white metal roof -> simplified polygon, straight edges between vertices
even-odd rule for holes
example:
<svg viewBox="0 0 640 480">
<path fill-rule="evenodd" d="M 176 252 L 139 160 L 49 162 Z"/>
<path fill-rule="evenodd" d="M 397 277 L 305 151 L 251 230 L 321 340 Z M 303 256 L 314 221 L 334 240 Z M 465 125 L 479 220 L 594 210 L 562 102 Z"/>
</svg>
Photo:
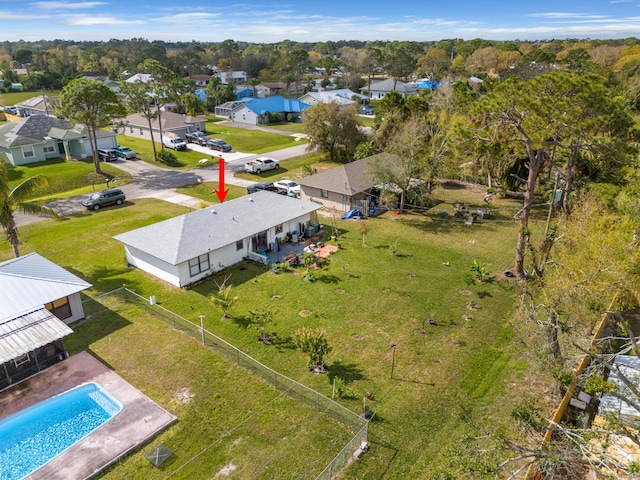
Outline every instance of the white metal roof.
<svg viewBox="0 0 640 480">
<path fill-rule="evenodd" d="M 41 308 L 24 315 L 0 323 L 0 364 L 7 362 L 74 332 L 67 325 L 46 309 Z"/>
<path fill-rule="evenodd" d="M 63 298 L 91 287 L 91 285 L 63 268 L 36 253 L 32 253 L 27 255 L 0 263 L 0 322 L 11 319 L 42 307 L 47 303 Z"/>
</svg>

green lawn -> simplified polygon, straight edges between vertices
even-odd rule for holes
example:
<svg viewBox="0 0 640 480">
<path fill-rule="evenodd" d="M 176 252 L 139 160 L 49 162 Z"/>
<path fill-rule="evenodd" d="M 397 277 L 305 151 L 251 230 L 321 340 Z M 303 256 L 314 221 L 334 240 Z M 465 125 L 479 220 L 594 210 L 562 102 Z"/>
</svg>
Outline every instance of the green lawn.
<svg viewBox="0 0 640 480">
<path fill-rule="evenodd" d="M 525 386 L 515 387 L 525 371 L 508 325 L 515 297 L 514 285 L 502 279 L 501 273 L 512 266 L 517 224 L 510 218 L 518 205 L 503 200 L 492 203 L 492 218 L 470 227 L 452 219 L 443 219 L 434 214 L 441 209 L 452 210 L 452 201 L 469 201 L 472 208 L 483 206 L 480 196 L 457 190 L 437 192 L 442 201 L 427 214 L 386 215 L 369 220 L 365 248 L 358 222 L 337 220 L 341 250 L 331 256 L 329 265 L 316 271 L 317 282 L 304 282 L 301 269 L 278 274 L 251 264 L 237 266 L 190 289 L 173 288 L 125 264 L 122 246 L 111 236 L 188 211 L 182 207 L 148 199 L 98 212 L 82 212 L 62 222 L 48 221 L 20 228 L 23 252 L 36 251 L 94 284 L 88 295 L 110 291 L 124 284 L 144 297 L 154 295 L 162 306 L 195 321 L 203 313 L 206 328 L 278 371 L 330 396 L 333 379 L 339 376 L 348 386 L 341 403 L 360 414 L 364 404 L 375 413 L 370 429 L 371 450 L 346 471 L 343 478 L 388 478 L 392 479 L 429 478 L 448 470 L 452 451 L 460 447 L 468 428 L 459 415 L 459 402 L 469 400 L 495 422 L 508 417 L 511 406 Z M 126 310 L 115 312 L 116 323 L 126 326 L 119 335 L 107 324 L 90 321 L 71 338 L 74 351 L 88 347 L 144 392 L 182 418 L 161 437 L 163 443 L 179 451 L 177 465 L 201 445 L 197 440 L 206 429 L 205 444 L 238 419 L 250 414 L 255 404 L 242 393 L 248 381 L 190 340 L 185 343 L 163 327 L 146 325 L 153 320 Z M 179 474 L 175 478 L 212 477 L 225 459 L 241 465 L 268 465 L 256 478 L 267 478 L 271 459 L 291 454 L 287 439 L 296 438 L 295 445 L 307 440 L 305 423 L 288 419 L 305 418 L 306 405 L 286 404 L 287 414 L 271 412 L 259 425 L 282 418 L 283 429 L 277 429 L 265 444 L 260 431 L 254 444 L 251 431 L 243 432 L 240 447 L 247 441 L 252 448 L 231 448 L 236 442 L 216 444 L 202 459 L 202 471 Z M 327 358 L 328 375 L 315 375 L 306 370 L 307 358 L 292 348 L 289 337 L 301 326 L 325 328 L 333 350 Z M 267 328 L 276 338 L 270 346 L 256 342 L 256 332 L 246 327 L 250 310 L 263 306 L 274 311 L 274 322 Z M 299 449 L 296 458 L 277 465 L 277 478 L 292 478 L 297 470 L 291 465 L 326 463 L 334 455 L 320 449 Z M 208 298 L 226 275 L 239 299 L 225 322 Z M 151 469 L 138 453 L 116 466 L 105 478 L 146 478 Z M 184 386 L 209 399 L 205 402 L 181 406 L 170 400 L 178 388 Z M 485 264 L 497 281 L 484 283 L 475 282 L 470 269 L 474 260 Z M 217 382 L 219 377 L 239 392 L 226 397 Z M 6 242 L 0 246 L 0 258 L 10 258 L 11 252 Z M 266 455 L 256 458 L 261 444 L 274 446 Z M 393 379 L 391 375 L 392 354 L 396 353 Z M 258 394 L 258 405 L 269 394 Z M 423 323 L 427 318 L 435 319 L 435 325 Z M 231 407 L 242 412 L 230 416 Z M 332 221 L 323 219 L 328 230 Z"/>
<path fill-rule="evenodd" d="M 18 92 L 0 93 L 0 105 L 5 106 L 15 105 L 15 104 L 40 95 L 43 93 L 39 91 L 21 91 L 23 92 Z M 45 95 L 50 96 L 58 96 L 60 93 L 59 89 L 55 91 L 44 91 Z"/>
<path fill-rule="evenodd" d="M 61 198 L 85 194 L 105 187 L 105 178 L 119 177 L 116 181 L 110 182 L 110 186 L 117 186 L 132 182 L 131 175 L 110 164 L 102 162 L 101 167 L 104 175 L 96 174 L 92 159 L 67 161 L 61 158 L 15 167 L 9 165 L 9 184 L 12 188 L 30 177 L 37 175 L 45 175 L 49 181 L 49 185 L 38 189 L 33 192 L 33 198 L 39 201 L 50 201 Z"/>
</svg>

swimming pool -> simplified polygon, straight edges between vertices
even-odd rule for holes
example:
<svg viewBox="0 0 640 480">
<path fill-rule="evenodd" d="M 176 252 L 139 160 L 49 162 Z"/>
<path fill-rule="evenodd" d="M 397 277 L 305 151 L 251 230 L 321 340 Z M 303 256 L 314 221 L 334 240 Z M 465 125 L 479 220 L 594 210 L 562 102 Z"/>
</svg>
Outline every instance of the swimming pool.
<svg viewBox="0 0 640 480">
<path fill-rule="evenodd" d="M 105 392 L 95 383 L 88 383 L 46 400 L 8 417 L 0 422 L 0 480 L 18 480 L 27 476 L 47 463 L 119 413 L 122 409 L 122 404 Z"/>
</svg>

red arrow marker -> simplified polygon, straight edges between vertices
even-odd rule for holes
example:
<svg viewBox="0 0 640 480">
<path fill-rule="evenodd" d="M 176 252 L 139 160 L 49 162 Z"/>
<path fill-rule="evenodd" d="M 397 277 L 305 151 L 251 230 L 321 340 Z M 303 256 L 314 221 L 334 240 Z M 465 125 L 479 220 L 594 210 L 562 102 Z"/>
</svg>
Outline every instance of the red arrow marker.
<svg viewBox="0 0 640 480">
<path fill-rule="evenodd" d="M 230 189 L 225 190 L 224 175 L 225 175 L 224 170 L 224 160 L 221 156 L 219 159 L 219 189 L 215 189 L 215 192 L 219 199 L 220 203 L 223 203 L 226 196 L 229 190 Z"/>
</svg>

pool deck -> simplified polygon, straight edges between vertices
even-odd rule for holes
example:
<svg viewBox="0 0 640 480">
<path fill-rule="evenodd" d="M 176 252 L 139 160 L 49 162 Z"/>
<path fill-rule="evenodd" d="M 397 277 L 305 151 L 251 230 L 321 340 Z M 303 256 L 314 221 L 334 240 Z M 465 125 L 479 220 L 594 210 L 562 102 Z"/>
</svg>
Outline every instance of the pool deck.
<svg viewBox="0 0 640 480">
<path fill-rule="evenodd" d="M 120 402 L 124 406 L 120 413 L 86 437 L 41 468 L 26 478 L 30 480 L 77 480 L 90 478 L 148 440 L 175 421 L 176 417 L 155 403 L 87 352 L 81 352 L 14 386 L 0 393 L 0 419 L 87 382 L 94 382 Z"/>
</svg>

